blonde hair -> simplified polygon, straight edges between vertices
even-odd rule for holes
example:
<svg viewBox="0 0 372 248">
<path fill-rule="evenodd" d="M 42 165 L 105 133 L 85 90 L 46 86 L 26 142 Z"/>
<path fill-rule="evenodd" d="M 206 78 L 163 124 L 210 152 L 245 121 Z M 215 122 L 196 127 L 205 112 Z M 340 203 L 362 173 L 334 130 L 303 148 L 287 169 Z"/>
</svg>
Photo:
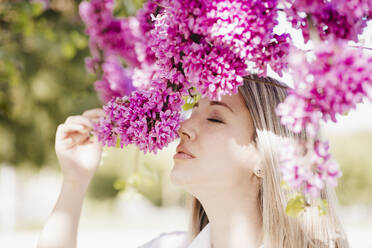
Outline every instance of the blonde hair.
<svg viewBox="0 0 372 248">
<path fill-rule="evenodd" d="M 279 165 L 279 145 L 285 138 L 295 140 L 306 142 L 309 138 L 304 130 L 298 134 L 292 132 L 284 126 L 280 124 L 280 119 L 275 113 L 276 106 L 286 98 L 287 94 L 288 86 L 270 77 L 259 77 L 256 75 L 244 76 L 244 84 L 239 87 L 239 91 L 243 98 L 252 118 L 255 128 L 254 141 L 262 157 L 262 165 L 263 175 L 260 181 L 259 192 L 258 197 L 259 207 L 262 214 L 263 227 L 262 240 L 265 248 L 318 248 L 322 247 L 333 248 L 348 248 L 349 244 L 337 214 L 338 203 L 334 188 L 325 187 L 321 192 L 320 197 L 328 201 L 328 211 L 327 215 L 320 216 L 316 206 L 311 206 L 298 217 L 294 217 L 288 216 L 285 212 L 287 202 L 292 192 L 285 190 L 280 186 L 281 176 Z M 191 195 L 188 195 L 188 203 L 191 210 L 189 229 L 190 239 L 195 238 L 198 234 L 209 222 L 207 215 L 198 199 Z"/>
</svg>

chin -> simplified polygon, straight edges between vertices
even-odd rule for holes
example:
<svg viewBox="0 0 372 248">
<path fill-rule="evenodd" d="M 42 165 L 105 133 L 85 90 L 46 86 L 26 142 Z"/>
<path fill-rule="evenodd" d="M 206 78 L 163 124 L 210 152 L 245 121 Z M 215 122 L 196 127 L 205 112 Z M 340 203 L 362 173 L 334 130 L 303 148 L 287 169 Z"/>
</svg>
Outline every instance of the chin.
<svg viewBox="0 0 372 248">
<path fill-rule="evenodd" d="M 177 168 L 179 165 L 175 162 L 171 171 L 170 174 L 169 173 L 171 183 L 175 185 L 180 186 L 183 176 L 179 172 Z"/>
<path fill-rule="evenodd" d="M 170 179 L 171 183 L 180 187 L 190 184 L 190 172 L 184 171 L 186 170 L 183 164 L 175 162 L 173 167 L 170 173 Z"/>
</svg>

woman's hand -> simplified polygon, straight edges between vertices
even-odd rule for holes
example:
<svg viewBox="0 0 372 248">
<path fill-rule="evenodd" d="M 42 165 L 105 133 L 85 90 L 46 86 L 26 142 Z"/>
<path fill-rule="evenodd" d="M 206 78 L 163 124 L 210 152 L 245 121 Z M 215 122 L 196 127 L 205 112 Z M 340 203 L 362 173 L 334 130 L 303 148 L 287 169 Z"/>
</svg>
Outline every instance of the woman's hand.
<svg viewBox="0 0 372 248">
<path fill-rule="evenodd" d="M 105 115 L 102 109 L 93 109 L 84 112 L 82 115 L 72 116 L 68 117 L 64 123 L 58 126 L 56 134 L 55 147 L 56 152 L 63 174 L 65 181 L 76 183 L 89 183 L 100 163 L 102 151 L 102 145 L 98 142 L 97 137 L 90 137 L 90 132 L 93 128 L 92 123 L 98 121 L 100 117 L 104 117 Z"/>
</svg>

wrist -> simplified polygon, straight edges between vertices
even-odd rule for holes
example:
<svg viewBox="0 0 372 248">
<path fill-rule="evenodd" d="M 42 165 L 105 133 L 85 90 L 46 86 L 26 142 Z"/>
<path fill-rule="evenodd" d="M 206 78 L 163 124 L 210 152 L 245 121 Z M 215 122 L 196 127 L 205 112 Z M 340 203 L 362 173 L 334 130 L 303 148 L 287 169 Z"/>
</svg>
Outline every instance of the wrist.
<svg viewBox="0 0 372 248">
<path fill-rule="evenodd" d="M 78 179 L 74 179 L 65 177 L 63 179 L 63 186 L 66 187 L 78 189 L 82 189 L 86 190 L 87 189 L 89 184 L 91 180 L 91 178 Z"/>
</svg>

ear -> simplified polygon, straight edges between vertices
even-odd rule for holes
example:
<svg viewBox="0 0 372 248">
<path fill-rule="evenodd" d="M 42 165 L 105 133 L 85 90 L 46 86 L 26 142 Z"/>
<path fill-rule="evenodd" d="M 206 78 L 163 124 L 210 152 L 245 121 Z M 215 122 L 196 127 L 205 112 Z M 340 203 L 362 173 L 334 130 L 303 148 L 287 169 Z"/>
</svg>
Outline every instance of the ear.
<svg viewBox="0 0 372 248">
<path fill-rule="evenodd" d="M 264 174 L 263 169 L 260 167 L 258 167 L 258 168 L 254 170 L 254 174 L 259 178 L 262 178 Z"/>
<path fill-rule="evenodd" d="M 261 156 L 257 156 L 259 157 L 256 164 L 254 166 L 253 171 L 255 175 L 259 178 L 262 178 L 264 176 L 264 172 L 262 163 L 262 159 Z"/>
<path fill-rule="evenodd" d="M 264 174 L 262 162 L 262 158 L 260 152 L 259 152 L 257 147 L 255 146 L 254 146 L 257 157 L 257 160 L 254 166 L 253 167 L 253 172 L 258 178 L 262 178 Z"/>
</svg>

